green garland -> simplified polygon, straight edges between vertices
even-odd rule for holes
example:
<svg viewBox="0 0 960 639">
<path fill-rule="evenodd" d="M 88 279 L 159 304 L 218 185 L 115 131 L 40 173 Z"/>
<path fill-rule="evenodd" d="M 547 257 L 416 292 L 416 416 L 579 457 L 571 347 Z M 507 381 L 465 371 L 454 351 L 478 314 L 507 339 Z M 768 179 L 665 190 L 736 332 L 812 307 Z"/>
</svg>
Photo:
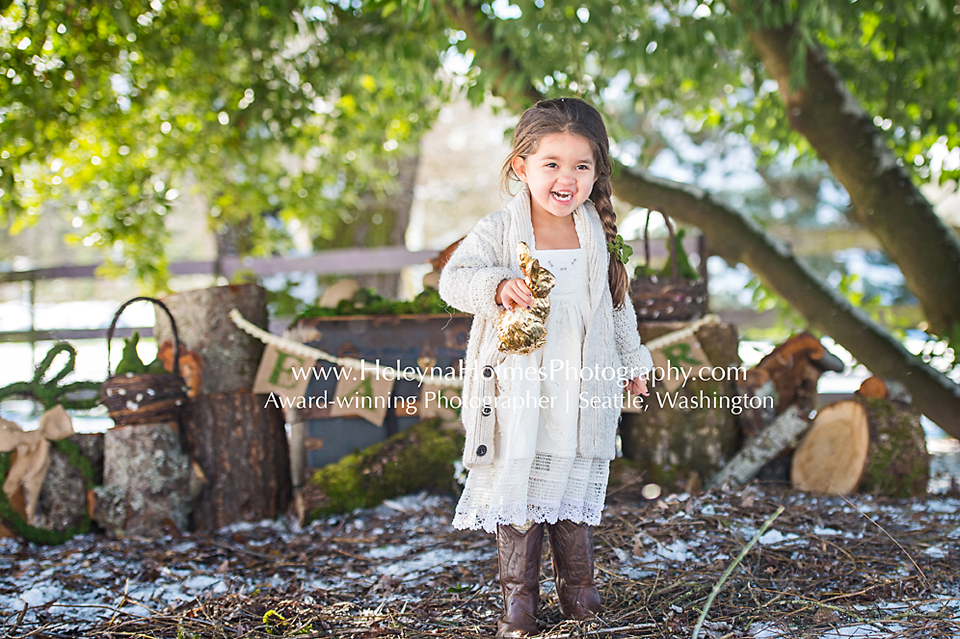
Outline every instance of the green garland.
<svg viewBox="0 0 960 639">
<path fill-rule="evenodd" d="M 36 369 L 33 379 L 29 382 L 15 382 L 0 389 L 0 400 L 10 397 L 22 397 L 36 400 L 46 411 L 60 403 L 66 409 L 83 410 L 93 408 L 100 403 L 98 392 L 89 398 L 69 398 L 69 394 L 84 391 L 99 391 L 100 382 L 81 381 L 63 385 L 58 384 L 75 368 L 76 351 L 72 345 L 66 342 L 58 342 L 48 352 Z M 47 545 L 61 544 L 78 534 L 89 533 L 91 522 L 89 514 L 85 508 L 83 518 L 79 527 L 71 527 L 61 531 L 45 529 L 30 525 L 11 505 L 5 493 L 0 489 L 0 520 L 8 524 L 23 538 L 30 542 Z M 92 465 L 76 443 L 65 439 L 53 442 L 54 447 L 68 458 L 69 463 L 81 473 L 89 490 L 95 486 L 95 475 Z M 68 360 L 61 370 L 48 381 L 43 380 L 56 355 L 64 352 L 68 353 Z M 0 453 L 0 480 L 4 479 L 12 466 L 12 452 Z"/>
<path fill-rule="evenodd" d="M 58 384 L 64 377 L 74 370 L 76 358 L 76 352 L 73 346 L 66 342 L 58 342 L 48 352 L 40 364 L 36 367 L 33 379 L 28 382 L 16 382 L 0 388 L 0 400 L 10 397 L 23 397 L 36 400 L 46 411 L 60 403 L 65 409 L 88 410 L 100 404 L 99 396 L 100 382 L 81 381 L 63 385 Z M 68 361 L 54 377 L 47 381 L 43 379 L 56 356 L 64 351 L 68 354 Z M 92 398 L 70 398 L 69 394 L 83 391 L 96 391 Z"/>
<path fill-rule="evenodd" d="M 312 306 L 303 311 L 296 319 L 320 317 L 333 317 L 357 315 L 435 314 L 451 312 L 446 303 L 442 301 L 436 289 L 426 288 L 413 299 L 408 301 L 388 300 L 379 295 L 372 289 L 359 289 L 352 299 L 341 300 L 334 308 Z"/>
<path fill-rule="evenodd" d="M 69 527 L 64 530 L 52 530 L 32 526 L 15 510 L 4 492 L 0 489 L 0 518 L 25 540 L 42 545 L 58 545 L 64 543 L 76 535 L 88 533 L 92 524 L 89 514 L 85 508 L 83 518 L 79 527 Z M 57 450 L 65 454 L 72 465 L 80 471 L 85 480 L 88 490 L 94 487 L 94 471 L 89 461 L 80 450 L 76 443 L 64 439 L 53 443 Z M 0 478 L 5 478 L 11 467 L 13 454 L 9 452 L 0 453 Z"/>
</svg>

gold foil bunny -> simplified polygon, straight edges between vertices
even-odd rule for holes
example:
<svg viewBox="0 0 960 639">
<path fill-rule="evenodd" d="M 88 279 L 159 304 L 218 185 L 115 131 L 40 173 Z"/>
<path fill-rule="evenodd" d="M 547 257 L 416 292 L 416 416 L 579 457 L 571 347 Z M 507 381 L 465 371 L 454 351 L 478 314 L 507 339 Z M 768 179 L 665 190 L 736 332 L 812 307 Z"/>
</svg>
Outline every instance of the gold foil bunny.
<svg viewBox="0 0 960 639">
<path fill-rule="evenodd" d="M 497 330 L 499 341 L 498 349 L 504 353 L 529 354 L 541 347 L 545 343 L 547 332 L 545 324 L 550 308 L 549 293 L 556 283 L 554 275 L 546 269 L 540 267 L 538 260 L 532 258 L 528 245 L 521 241 L 517 246 L 519 262 L 527 285 L 530 289 L 534 298 L 530 308 L 520 307 L 502 310 L 498 318 Z"/>
</svg>

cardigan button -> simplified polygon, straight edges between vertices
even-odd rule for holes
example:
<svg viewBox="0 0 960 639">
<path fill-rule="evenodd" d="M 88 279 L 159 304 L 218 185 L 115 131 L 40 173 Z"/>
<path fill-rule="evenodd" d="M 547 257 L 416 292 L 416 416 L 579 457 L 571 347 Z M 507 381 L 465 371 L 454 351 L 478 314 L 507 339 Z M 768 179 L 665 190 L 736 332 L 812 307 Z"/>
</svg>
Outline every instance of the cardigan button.
<svg viewBox="0 0 960 639">
<path fill-rule="evenodd" d="M 492 413 L 492 409 L 490 405 L 484 405 L 481 410 L 481 414 L 486 417 L 487 416 L 488 416 Z"/>
<path fill-rule="evenodd" d="M 487 451 L 487 447 L 484 445 L 479 445 L 476 451 L 477 456 L 481 456 L 481 457 L 485 455 Z"/>
<path fill-rule="evenodd" d="M 492 366 L 487 365 L 483 367 L 482 372 L 483 376 L 488 379 L 493 377 L 495 372 Z"/>
</svg>

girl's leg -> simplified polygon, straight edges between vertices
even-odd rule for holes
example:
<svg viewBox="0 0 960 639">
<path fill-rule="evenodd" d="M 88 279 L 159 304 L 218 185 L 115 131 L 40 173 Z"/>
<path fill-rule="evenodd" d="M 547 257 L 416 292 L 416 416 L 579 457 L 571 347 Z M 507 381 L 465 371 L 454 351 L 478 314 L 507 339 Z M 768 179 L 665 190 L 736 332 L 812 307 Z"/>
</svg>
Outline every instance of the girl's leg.
<svg viewBox="0 0 960 639">
<path fill-rule="evenodd" d="M 498 525 L 497 540 L 500 580 L 504 603 L 504 612 L 498 620 L 497 637 L 524 637 L 537 634 L 536 613 L 539 601 L 539 584 L 542 544 L 544 527 L 544 523 L 535 523 L 523 532 L 511 525 Z"/>
<path fill-rule="evenodd" d="M 593 530 L 591 526 L 575 523 L 568 520 L 560 520 L 555 524 L 549 525 L 552 560 L 561 612 L 565 618 L 580 620 L 594 618 L 602 609 L 600 597 L 594 581 L 594 557 Z"/>
</svg>

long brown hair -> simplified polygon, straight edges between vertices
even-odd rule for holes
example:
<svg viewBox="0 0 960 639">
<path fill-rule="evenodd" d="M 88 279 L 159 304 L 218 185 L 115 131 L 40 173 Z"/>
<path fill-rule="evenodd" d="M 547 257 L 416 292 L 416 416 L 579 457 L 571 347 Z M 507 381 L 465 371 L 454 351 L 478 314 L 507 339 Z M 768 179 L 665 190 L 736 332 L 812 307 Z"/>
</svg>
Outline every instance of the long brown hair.
<svg viewBox="0 0 960 639">
<path fill-rule="evenodd" d="M 593 150 L 597 177 L 589 198 L 595 206 L 603 226 L 607 242 L 613 242 L 617 235 L 616 216 L 611 202 L 612 187 L 610 179 L 612 168 L 609 152 L 609 139 L 599 110 L 579 98 L 559 98 L 541 101 L 523 113 L 515 129 L 512 148 L 501 170 L 501 187 L 507 191 L 510 181 L 519 179 L 512 166 L 514 157 L 525 158 L 537 152 L 540 141 L 546 136 L 559 133 L 568 133 L 581 136 L 589 142 Z M 626 267 L 610 253 L 608 270 L 609 285 L 615 309 L 621 307 L 625 301 L 628 282 Z"/>
</svg>

